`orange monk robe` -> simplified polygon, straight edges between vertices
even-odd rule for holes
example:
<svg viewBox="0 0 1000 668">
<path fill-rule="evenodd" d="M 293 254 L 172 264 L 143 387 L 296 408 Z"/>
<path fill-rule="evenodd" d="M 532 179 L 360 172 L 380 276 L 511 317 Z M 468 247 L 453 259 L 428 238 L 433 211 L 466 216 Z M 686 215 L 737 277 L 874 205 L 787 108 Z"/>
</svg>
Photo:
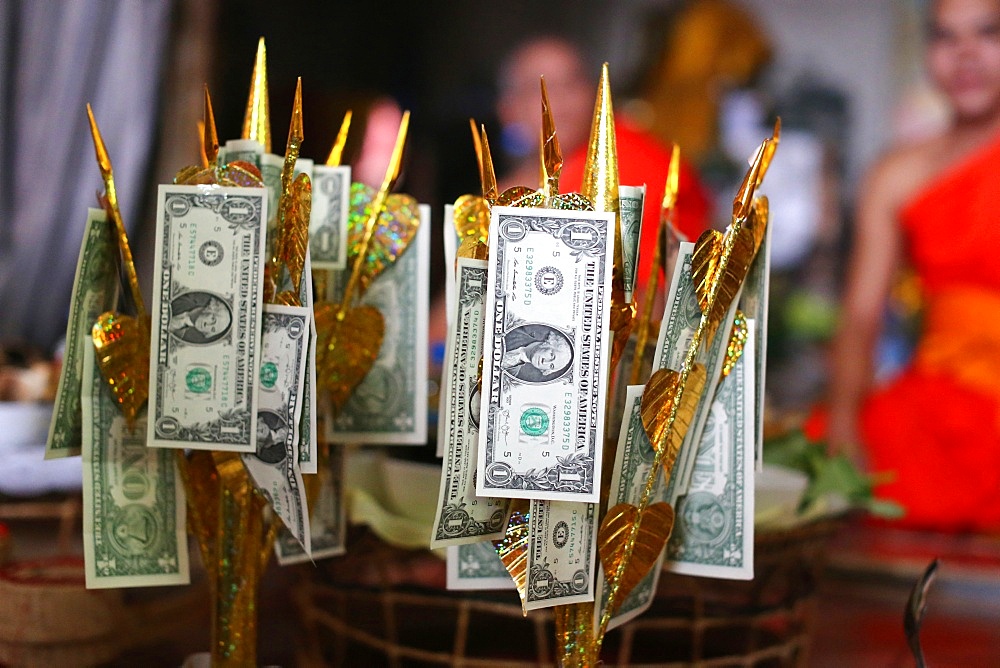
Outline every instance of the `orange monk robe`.
<svg viewBox="0 0 1000 668">
<path fill-rule="evenodd" d="M 899 214 L 908 253 L 923 286 L 925 305 L 923 331 L 911 365 L 889 385 L 871 395 L 864 404 L 861 419 L 862 435 L 873 472 L 894 472 L 894 480 L 877 488 L 878 495 L 898 501 L 908 510 L 903 522 L 912 526 L 951 530 L 1000 530 L 1000 215 L 1000 191 L 997 167 L 1000 163 L 1000 139 L 954 166 L 914 196 Z"/>
</svg>

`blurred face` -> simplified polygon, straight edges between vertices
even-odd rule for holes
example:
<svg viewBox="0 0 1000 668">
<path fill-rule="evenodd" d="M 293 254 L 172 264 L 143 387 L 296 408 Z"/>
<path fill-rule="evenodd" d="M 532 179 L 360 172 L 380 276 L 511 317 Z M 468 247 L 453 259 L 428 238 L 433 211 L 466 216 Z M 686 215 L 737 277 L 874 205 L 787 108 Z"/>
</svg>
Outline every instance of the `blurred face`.
<svg viewBox="0 0 1000 668">
<path fill-rule="evenodd" d="M 595 86 L 585 72 L 581 57 L 572 46 L 554 38 L 547 38 L 529 43 L 512 55 L 501 71 L 498 114 L 506 132 L 517 134 L 518 140 L 514 152 L 535 153 L 538 148 L 541 124 L 540 76 L 544 75 L 553 114 L 564 155 L 585 142 L 589 134 Z"/>
<path fill-rule="evenodd" d="M 933 6 L 927 61 L 930 75 L 936 84 L 948 98 L 958 119 L 970 121 L 981 120 L 1000 114 L 1000 0 L 937 0 Z"/>
</svg>

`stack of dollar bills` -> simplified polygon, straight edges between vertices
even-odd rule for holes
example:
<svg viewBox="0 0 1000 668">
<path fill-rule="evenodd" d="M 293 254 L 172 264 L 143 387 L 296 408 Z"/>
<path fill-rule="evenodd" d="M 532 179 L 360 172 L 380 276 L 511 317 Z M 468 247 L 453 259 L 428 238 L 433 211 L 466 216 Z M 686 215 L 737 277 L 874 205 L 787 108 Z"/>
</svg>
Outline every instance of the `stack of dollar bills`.
<svg viewBox="0 0 1000 668">
<path fill-rule="evenodd" d="M 608 507 L 621 503 L 639 504 L 655 456 L 639 416 L 643 385 L 626 387 L 620 425 L 613 461 L 602 462 L 609 379 L 610 334 L 608 326 L 614 235 L 613 214 L 548 209 L 492 207 L 488 261 L 454 256 L 458 243 L 448 210 L 445 214 L 445 242 L 450 284 L 447 291 L 448 324 L 439 416 L 438 448 L 443 461 L 438 507 L 429 544 L 447 548 L 447 582 L 450 589 L 503 589 L 515 586 L 491 541 L 504 537 L 514 499 L 530 499 L 525 610 L 594 600 L 597 616 L 609 592 L 596 555 L 602 466 L 611 466 Z M 769 258 L 765 238 L 740 295 L 713 340 L 702 344 L 697 361 L 706 366 L 709 380 L 668 484 L 660 475 L 650 502 L 669 501 L 677 515 L 672 535 L 657 564 L 619 607 L 611 626 L 626 622 L 650 607 L 661 570 L 718 578 L 753 578 L 754 474 L 760 463 Z M 693 243 L 681 243 L 669 286 L 652 368 L 679 370 L 702 315 L 692 278 Z M 620 188 L 623 254 L 627 294 L 634 294 L 645 186 Z M 721 376 L 737 308 L 746 324 L 743 354 L 725 377 Z"/>
<path fill-rule="evenodd" d="M 117 237 L 103 210 L 89 210 L 78 264 L 66 337 L 66 351 L 46 452 L 47 459 L 83 454 L 85 556 L 88 587 L 116 587 L 182 583 L 189 581 L 185 491 L 177 467 L 177 451 L 206 450 L 236 452 L 283 526 L 275 547 L 280 562 L 291 563 L 341 554 L 344 550 L 343 448 L 333 446 L 327 465 L 320 467 L 319 435 L 332 444 L 422 444 L 426 442 L 427 314 L 429 247 L 428 208 L 420 207 L 422 223 L 413 246 L 373 282 L 361 300 L 384 314 L 385 338 L 372 370 L 339 416 L 328 415 L 321 397 L 317 397 L 313 272 L 335 299 L 347 281 L 350 167 L 318 165 L 299 158 L 295 170 L 311 177 L 310 243 L 296 306 L 263 303 L 264 271 L 274 250 L 283 157 L 267 153 L 256 140 L 228 141 L 219 154 L 220 164 L 241 160 L 258 166 L 265 182 L 262 188 L 179 185 L 160 185 L 157 203 L 155 266 L 150 329 L 149 399 L 132 425 L 127 424 L 95 359 L 90 330 L 99 315 L 118 306 L 119 290 Z M 318 490 L 309 509 L 306 491 L 309 476 L 316 476 Z M 320 416 L 326 417 L 324 433 L 316 434 Z"/>
</svg>

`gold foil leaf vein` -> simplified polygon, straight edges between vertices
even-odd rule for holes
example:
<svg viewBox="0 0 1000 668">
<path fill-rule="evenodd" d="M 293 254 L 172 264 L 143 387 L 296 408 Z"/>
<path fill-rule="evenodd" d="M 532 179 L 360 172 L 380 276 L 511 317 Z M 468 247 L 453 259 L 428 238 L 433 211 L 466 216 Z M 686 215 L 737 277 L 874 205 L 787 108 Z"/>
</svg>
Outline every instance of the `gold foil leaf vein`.
<svg viewBox="0 0 1000 668">
<path fill-rule="evenodd" d="M 634 505 L 623 503 L 609 508 L 598 532 L 598 551 L 608 584 L 613 589 L 618 586 L 611 614 L 616 610 L 634 588 L 646 575 L 656 562 L 670 535 L 674 524 L 674 511 L 668 503 L 660 502 L 647 506 L 642 512 Z M 638 530 L 633 529 L 638 523 Z"/>
<path fill-rule="evenodd" d="M 281 261 L 285 267 L 292 285 L 291 292 L 298 296 L 308 250 L 308 237 L 312 199 L 311 183 L 307 174 L 301 172 L 291 184 L 287 199 L 283 197 L 281 202 L 283 231 L 282 236 Z"/>
<path fill-rule="evenodd" d="M 387 196 L 384 209 L 380 215 L 366 251 L 359 275 L 360 291 L 364 292 L 372 281 L 403 254 L 416 235 L 420 223 L 418 203 L 412 196 L 403 194 L 392 194 Z M 371 215 L 375 191 L 370 186 L 352 182 L 348 228 L 348 264 L 355 263 L 365 232 L 365 226 Z"/>
<path fill-rule="evenodd" d="M 708 327 L 704 334 L 704 340 L 710 341 L 739 292 L 757 251 L 757 244 L 752 222 L 748 219 L 737 226 L 731 226 L 724 235 L 716 230 L 707 230 L 698 238 L 692 258 L 692 279 L 703 315 L 708 318 Z M 727 257 L 725 252 L 727 244 L 731 249 Z"/>
</svg>

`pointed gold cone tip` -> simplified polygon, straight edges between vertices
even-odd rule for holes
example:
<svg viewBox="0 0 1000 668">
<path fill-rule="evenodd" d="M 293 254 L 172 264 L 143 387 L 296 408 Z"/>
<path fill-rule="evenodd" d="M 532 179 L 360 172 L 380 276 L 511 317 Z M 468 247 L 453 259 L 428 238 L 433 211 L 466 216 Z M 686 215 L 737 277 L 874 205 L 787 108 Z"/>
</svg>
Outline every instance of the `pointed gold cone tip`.
<svg viewBox="0 0 1000 668">
<path fill-rule="evenodd" d="M 781 120 L 779 116 L 775 122 L 772 136 L 764 152 L 761 166 L 756 179 L 756 186 L 759 187 L 763 181 L 769 168 L 780 142 L 781 124 Z"/>
<path fill-rule="evenodd" d="M 540 85 L 542 112 L 541 148 L 541 165 L 543 177 L 543 188 L 547 188 L 548 184 L 554 181 L 557 186 L 563 162 L 563 158 L 553 115 L 548 97 L 546 83 L 543 75 L 540 79 Z M 549 196 L 556 196 L 559 192 L 547 192 Z"/>
<path fill-rule="evenodd" d="M 680 151 L 679 145 L 674 143 L 672 148 L 667 180 L 665 185 L 664 196 L 662 204 L 662 209 L 672 209 L 676 204 L 679 187 L 679 173 Z"/>
<path fill-rule="evenodd" d="M 344 146 L 345 147 L 353 114 L 351 109 L 346 111 L 336 138 L 326 162 L 326 166 L 339 166 L 342 162 Z"/>
<path fill-rule="evenodd" d="M 217 161 L 219 149 L 219 143 L 213 109 L 209 89 L 206 83 L 204 87 L 204 112 L 203 143 L 203 150 L 209 165 Z"/>
<path fill-rule="evenodd" d="M 94 143 L 96 156 L 102 176 L 106 179 L 112 172 L 112 165 L 105 144 L 93 113 L 91 105 L 87 102 L 87 111 L 92 137 Z"/>
<path fill-rule="evenodd" d="M 386 173 L 382 189 L 386 192 L 392 188 L 399 176 L 401 166 L 403 151 L 405 146 L 408 129 L 410 114 L 409 110 L 405 110 L 403 114 L 397 135 L 397 137 Z"/>
<path fill-rule="evenodd" d="M 301 77 L 298 77 L 293 104 L 292 117 L 290 125 L 288 141 L 290 145 L 294 141 L 301 143 L 304 139 L 304 135 L 302 113 L 302 84 Z"/>
<path fill-rule="evenodd" d="M 602 67 L 602 72 L 595 103 L 584 173 L 582 194 L 590 200 L 598 211 L 617 211 L 619 206 L 617 155 L 613 105 L 610 84 L 609 70 L 606 62 Z"/>
<path fill-rule="evenodd" d="M 480 134 L 477 124 L 474 118 L 469 118 L 470 129 L 477 161 L 481 167 L 483 157 L 482 150 L 482 146 Z"/>
<path fill-rule="evenodd" d="M 266 59 L 266 48 L 264 38 L 260 36 L 258 44 L 247 103 L 242 134 L 242 138 L 258 141 L 264 147 L 264 151 L 270 153 L 271 147 L 268 89 Z"/>
<path fill-rule="evenodd" d="M 481 128 L 482 164 L 481 179 L 484 199 L 491 203 L 495 202 L 498 196 L 498 187 L 485 125 L 484 124 Z"/>
</svg>

